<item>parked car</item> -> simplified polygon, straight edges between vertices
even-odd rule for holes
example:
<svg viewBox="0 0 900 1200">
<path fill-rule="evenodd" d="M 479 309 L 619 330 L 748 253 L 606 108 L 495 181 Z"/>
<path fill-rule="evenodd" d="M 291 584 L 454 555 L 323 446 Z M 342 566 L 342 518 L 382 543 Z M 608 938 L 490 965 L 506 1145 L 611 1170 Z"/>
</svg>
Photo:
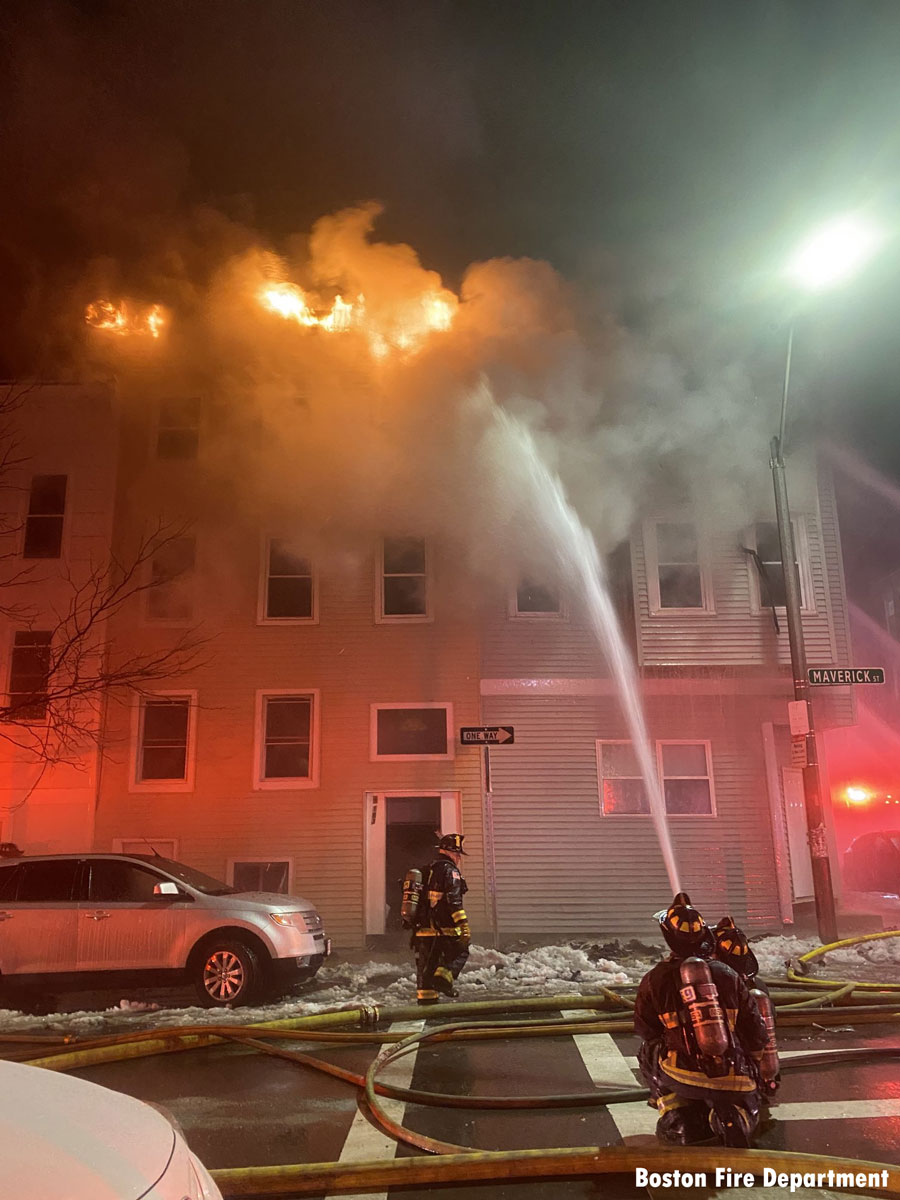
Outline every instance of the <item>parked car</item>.
<svg viewBox="0 0 900 1200">
<path fill-rule="evenodd" d="M 156 855 L 83 854 L 24 857 L 0 860 L 0 989 L 54 992 L 126 986 L 193 984 L 200 1002 L 207 1007 L 239 1006 L 286 993 L 295 984 L 313 977 L 330 951 L 319 912 L 305 898 L 277 894 L 242 892 L 185 865 Z"/>
<path fill-rule="evenodd" d="M 844 886 L 850 890 L 879 893 L 883 895 L 900 895 L 900 829 L 866 833 L 854 839 L 844 855 Z"/>
<path fill-rule="evenodd" d="M 0 1061 L 0 1144 L 3 1148 L 0 1195 L 8 1197 L 64 1197 L 68 1200 L 222 1200 L 220 1189 L 189 1147 L 174 1121 L 154 1106 L 69 1075 L 18 1063 Z"/>
</svg>

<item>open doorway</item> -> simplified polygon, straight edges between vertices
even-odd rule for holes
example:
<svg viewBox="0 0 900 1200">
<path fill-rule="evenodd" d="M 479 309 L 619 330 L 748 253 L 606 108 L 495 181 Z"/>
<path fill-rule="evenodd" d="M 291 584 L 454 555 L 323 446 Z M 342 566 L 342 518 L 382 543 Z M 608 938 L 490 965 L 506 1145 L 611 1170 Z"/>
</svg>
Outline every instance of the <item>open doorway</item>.
<svg viewBox="0 0 900 1200">
<path fill-rule="evenodd" d="M 459 830 L 459 795 L 455 792 L 416 793 L 396 791 L 366 794 L 367 821 L 366 826 L 366 936 L 378 938 L 381 944 L 401 945 L 408 935 L 401 928 L 399 915 L 402 881 L 408 868 L 426 866 L 433 859 L 436 834 Z"/>
</svg>

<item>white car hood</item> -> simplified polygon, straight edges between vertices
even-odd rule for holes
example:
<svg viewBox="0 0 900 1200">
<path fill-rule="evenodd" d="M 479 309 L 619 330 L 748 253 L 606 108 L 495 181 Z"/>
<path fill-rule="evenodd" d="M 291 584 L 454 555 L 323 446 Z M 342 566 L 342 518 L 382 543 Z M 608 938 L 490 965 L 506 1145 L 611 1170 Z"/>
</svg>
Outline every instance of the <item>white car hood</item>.
<svg viewBox="0 0 900 1200">
<path fill-rule="evenodd" d="M 273 908 L 285 911 L 311 911 L 314 906 L 304 898 L 280 893 L 250 892 L 243 892 L 216 898 L 218 902 L 228 902 L 235 907 L 246 906 L 248 903 L 269 909 Z"/>
<path fill-rule="evenodd" d="M 132 1098 L 64 1074 L 0 1060 L 0 1170 L 3 1195 L 44 1200 L 137 1200 L 161 1177 L 171 1157 L 175 1141 L 175 1131 L 161 1114 Z"/>
</svg>

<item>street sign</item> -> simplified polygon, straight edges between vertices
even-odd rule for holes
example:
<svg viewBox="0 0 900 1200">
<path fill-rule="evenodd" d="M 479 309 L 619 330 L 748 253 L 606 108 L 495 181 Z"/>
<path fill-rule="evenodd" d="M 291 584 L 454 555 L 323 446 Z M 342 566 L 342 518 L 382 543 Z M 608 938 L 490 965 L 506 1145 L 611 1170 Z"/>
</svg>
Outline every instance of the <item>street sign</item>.
<svg viewBox="0 0 900 1200">
<path fill-rule="evenodd" d="M 803 768 L 808 765 L 807 748 L 807 741 L 806 736 L 793 736 L 791 739 L 791 766 L 795 768 Z"/>
<path fill-rule="evenodd" d="M 789 724 L 791 734 L 795 736 L 807 735 L 810 731 L 809 712 L 809 702 L 805 700 L 788 701 Z"/>
<path fill-rule="evenodd" d="M 462 745 L 489 745 L 510 744 L 514 743 L 514 727 L 508 726 L 498 727 L 460 727 L 460 740 Z"/>
<path fill-rule="evenodd" d="M 808 681 L 810 685 L 823 686 L 842 686 L 854 684 L 885 684 L 885 672 L 883 668 L 809 668 L 808 673 Z"/>
</svg>

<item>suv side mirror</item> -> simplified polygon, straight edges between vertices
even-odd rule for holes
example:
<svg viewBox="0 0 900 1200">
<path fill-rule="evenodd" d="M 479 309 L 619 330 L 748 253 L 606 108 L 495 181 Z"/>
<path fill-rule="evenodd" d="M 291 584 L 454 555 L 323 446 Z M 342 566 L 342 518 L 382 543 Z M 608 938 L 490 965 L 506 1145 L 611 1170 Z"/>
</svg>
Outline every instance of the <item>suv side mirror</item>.
<svg viewBox="0 0 900 1200">
<path fill-rule="evenodd" d="M 154 896 L 177 896 L 181 895 L 180 891 L 175 883 L 171 881 L 162 881 L 154 884 L 153 893 Z"/>
</svg>

